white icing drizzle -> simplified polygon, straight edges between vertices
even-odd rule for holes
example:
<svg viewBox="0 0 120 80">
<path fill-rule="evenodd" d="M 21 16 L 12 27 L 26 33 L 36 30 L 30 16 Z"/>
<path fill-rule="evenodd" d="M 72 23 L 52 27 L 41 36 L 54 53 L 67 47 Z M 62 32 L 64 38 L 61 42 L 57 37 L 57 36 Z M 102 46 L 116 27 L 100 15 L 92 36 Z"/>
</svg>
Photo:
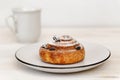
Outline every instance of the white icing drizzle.
<svg viewBox="0 0 120 80">
<path fill-rule="evenodd" d="M 58 42 L 56 41 L 49 43 L 50 45 L 57 46 L 62 46 L 66 47 L 73 46 L 79 44 L 77 45 L 81 44 L 75 40 L 71 37 L 67 35 L 62 35 L 64 36 L 59 37 L 60 42 L 59 40 Z"/>
</svg>

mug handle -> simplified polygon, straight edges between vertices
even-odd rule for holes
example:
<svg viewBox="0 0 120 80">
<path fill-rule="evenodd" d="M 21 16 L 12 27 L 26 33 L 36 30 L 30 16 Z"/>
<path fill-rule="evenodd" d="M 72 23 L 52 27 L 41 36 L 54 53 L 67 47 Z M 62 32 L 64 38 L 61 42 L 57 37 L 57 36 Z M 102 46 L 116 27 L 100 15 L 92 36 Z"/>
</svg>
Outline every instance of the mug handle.
<svg viewBox="0 0 120 80">
<path fill-rule="evenodd" d="M 7 17 L 6 20 L 7 27 L 14 33 L 18 32 L 17 31 L 15 26 L 16 22 L 16 21 L 13 15 L 11 15 Z M 13 26 L 11 26 L 9 22 L 10 18 L 13 22 Z"/>
</svg>

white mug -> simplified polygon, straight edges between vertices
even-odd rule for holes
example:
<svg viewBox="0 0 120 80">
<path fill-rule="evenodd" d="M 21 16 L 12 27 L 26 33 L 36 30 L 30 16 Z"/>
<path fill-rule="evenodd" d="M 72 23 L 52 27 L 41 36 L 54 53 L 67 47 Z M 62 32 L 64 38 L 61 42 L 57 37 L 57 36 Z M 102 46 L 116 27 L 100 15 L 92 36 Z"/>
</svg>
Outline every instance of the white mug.
<svg viewBox="0 0 120 80">
<path fill-rule="evenodd" d="M 18 40 L 18 41 L 22 42 L 26 42 L 29 43 L 38 41 L 38 40 L 40 36 L 40 31 L 41 27 L 40 23 L 40 19 L 41 15 L 40 17 L 41 10 L 39 9 L 34 9 L 30 8 L 32 9 L 22 8 L 16 8 L 14 9 L 13 10 L 13 15 L 9 16 L 6 21 L 6 24 L 7 22 L 9 28 L 15 33 Z M 13 26 L 10 26 L 10 21 L 9 23 L 10 18 L 13 22 Z"/>
</svg>

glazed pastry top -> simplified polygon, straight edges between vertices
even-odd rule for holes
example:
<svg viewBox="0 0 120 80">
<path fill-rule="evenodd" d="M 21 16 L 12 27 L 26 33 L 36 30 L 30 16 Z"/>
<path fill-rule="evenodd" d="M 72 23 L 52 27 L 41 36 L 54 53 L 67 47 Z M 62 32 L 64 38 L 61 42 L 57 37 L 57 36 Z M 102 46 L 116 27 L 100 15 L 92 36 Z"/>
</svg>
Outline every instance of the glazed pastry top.
<svg viewBox="0 0 120 80">
<path fill-rule="evenodd" d="M 78 50 L 82 48 L 83 47 L 82 44 L 81 44 L 77 41 L 73 39 L 73 38 L 68 35 L 64 35 L 59 37 L 54 36 L 53 38 L 53 42 L 48 43 L 45 45 L 43 46 L 52 50 L 53 49 L 54 51 L 54 47 L 56 49 L 77 49 Z"/>
<path fill-rule="evenodd" d="M 71 37 L 67 35 L 62 35 L 64 36 L 56 37 L 54 35 L 53 39 L 54 41 L 50 43 L 48 43 L 48 44 L 56 46 L 61 46 L 62 48 L 62 46 L 66 47 L 73 46 L 79 44 L 79 42 L 78 42 Z"/>
</svg>

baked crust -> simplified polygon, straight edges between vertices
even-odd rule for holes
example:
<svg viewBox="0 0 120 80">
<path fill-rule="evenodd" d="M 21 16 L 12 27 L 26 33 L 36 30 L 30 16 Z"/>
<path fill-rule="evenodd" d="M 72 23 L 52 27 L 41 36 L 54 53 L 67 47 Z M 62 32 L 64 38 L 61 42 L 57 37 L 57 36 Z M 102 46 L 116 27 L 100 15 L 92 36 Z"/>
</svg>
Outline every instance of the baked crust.
<svg viewBox="0 0 120 80">
<path fill-rule="evenodd" d="M 48 63 L 57 64 L 69 64 L 76 63 L 83 60 L 85 56 L 85 50 L 82 44 L 81 44 L 74 40 L 70 38 L 69 42 L 68 40 L 64 41 L 66 40 L 62 40 L 61 42 L 56 42 L 52 44 L 50 43 L 46 44 L 46 48 L 44 47 L 40 47 L 39 54 L 41 58 L 41 60 Z M 80 47 L 76 49 L 76 46 L 78 46 Z M 49 48 L 55 48 L 53 49 L 49 50 L 51 49 Z M 71 43 L 72 42 L 74 43 Z M 62 44 L 63 43 L 65 44 Z"/>
</svg>

